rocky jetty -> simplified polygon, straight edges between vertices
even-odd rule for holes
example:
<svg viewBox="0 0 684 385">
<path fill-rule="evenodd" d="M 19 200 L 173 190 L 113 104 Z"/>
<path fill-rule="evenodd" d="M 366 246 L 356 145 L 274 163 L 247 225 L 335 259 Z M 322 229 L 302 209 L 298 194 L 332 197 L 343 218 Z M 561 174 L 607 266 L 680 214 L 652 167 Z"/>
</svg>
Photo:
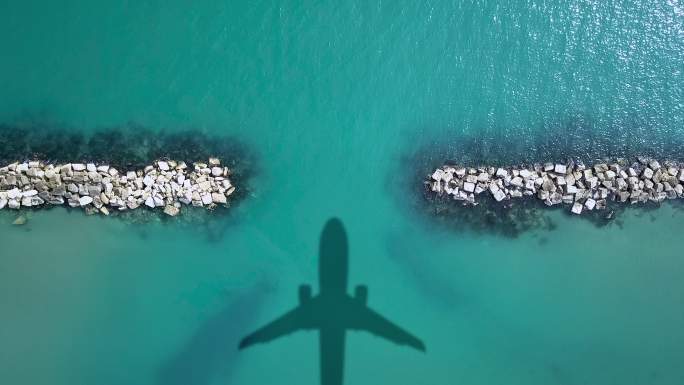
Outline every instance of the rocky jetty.
<svg viewBox="0 0 684 385">
<path fill-rule="evenodd" d="M 427 179 L 425 183 L 431 193 L 441 197 L 450 197 L 466 205 L 478 205 L 480 199 L 488 199 L 505 204 L 524 198 L 538 199 L 548 206 L 566 206 L 571 213 L 579 215 L 589 211 L 609 209 L 616 204 L 643 204 L 649 202 L 659 203 L 666 200 L 684 197 L 684 164 L 671 161 L 660 161 L 638 156 L 635 160 L 619 159 L 588 165 L 579 162 L 535 164 L 517 167 L 466 167 L 454 165 L 445 165 L 435 170 Z"/>
<path fill-rule="evenodd" d="M 218 158 L 209 158 L 207 163 L 195 162 L 188 166 L 184 161 L 166 160 L 159 160 L 138 170 L 124 171 L 106 164 L 80 163 L 51 164 L 37 160 L 19 163 L 15 162 L 0 168 L 0 209 L 38 208 L 53 205 L 67 205 L 73 208 L 83 208 L 88 214 L 98 213 L 109 215 L 113 212 L 133 210 L 138 208 L 159 209 L 171 217 L 179 214 L 183 205 L 188 205 L 210 209 L 227 205 L 236 188 L 230 181 L 231 169 L 223 165 Z"/>
</svg>

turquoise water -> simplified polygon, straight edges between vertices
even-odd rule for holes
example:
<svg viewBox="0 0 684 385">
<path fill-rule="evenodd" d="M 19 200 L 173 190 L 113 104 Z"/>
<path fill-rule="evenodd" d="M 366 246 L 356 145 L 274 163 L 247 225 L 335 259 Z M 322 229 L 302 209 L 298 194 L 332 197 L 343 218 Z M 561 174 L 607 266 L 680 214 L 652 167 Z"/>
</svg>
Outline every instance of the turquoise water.
<svg viewBox="0 0 684 385">
<path fill-rule="evenodd" d="M 238 353 L 238 338 L 295 305 L 298 283 L 317 283 L 317 245 L 320 229 L 329 216 L 339 216 L 346 224 L 350 240 L 350 284 L 368 283 L 370 306 L 421 337 L 428 346 L 426 355 L 364 334 L 352 333 L 347 340 L 346 384 L 680 384 L 683 377 L 684 265 L 679 244 L 684 217 L 668 206 L 654 212 L 628 212 L 621 227 L 600 228 L 555 212 L 556 231 L 524 234 L 516 239 L 449 231 L 409 209 L 413 189 L 406 177 L 415 173 L 403 160 L 431 141 L 458 144 L 461 137 L 478 137 L 482 143 L 530 141 L 577 127 L 590 127 L 596 141 L 659 149 L 681 136 L 684 122 L 684 3 L 671 1 L 584 1 L 428 3 L 400 1 L 363 5 L 310 2 L 257 2 L 247 5 L 208 1 L 190 6 L 185 2 L 132 2 L 106 5 L 82 1 L 61 5 L 26 2 L 0 5 L 0 121 L 47 121 L 88 130 L 132 121 L 155 129 L 178 130 L 191 127 L 244 140 L 261 159 L 253 195 L 236 209 L 222 238 L 210 240 L 200 232 L 163 225 L 138 226 L 56 210 L 34 213 L 26 227 L 12 227 L 3 215 L 0 234 L 0 382 L 22 384 L 315 384 L 318 380 L 318 343 L 314 333 L 301 333 Z"/>
</svg>

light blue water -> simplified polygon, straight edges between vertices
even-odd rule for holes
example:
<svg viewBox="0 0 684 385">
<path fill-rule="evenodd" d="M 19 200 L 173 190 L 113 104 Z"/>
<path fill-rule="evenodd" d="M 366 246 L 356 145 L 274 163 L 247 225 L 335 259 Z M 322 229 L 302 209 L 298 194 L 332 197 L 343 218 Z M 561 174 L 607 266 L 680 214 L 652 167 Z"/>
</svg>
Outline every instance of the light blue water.
<svg viewBox="0 0 684 385">
<path fill-rule="evenodd" d="M 347 226 L 351 244 L 350 284 L 368 283 L 372 307 L 421 337 L 429 347 L 425 355 L 361 333 L 347 339 L 346 384 L 443 384 L 680 384 L 683 377 L 684 263 L 678 243 L 683 218 L 667 206 L 652 214 L 628 213 L 622 227 L 599 228 L 554 212 L 557 230 L 510 239 L 448 231 L 407 209 L 413 189 L 405 177 L 414 173 L 401 161 L 426 142 L 441 141 L 458 150 L 459 138 L 476 136 L 485 147 L 491 142 L 528 143 L 558 133 L 561 127 L 590 127 L 598 142 L 661 149 L 681 135 L 684 121 L 684 3 L 672 1 L 584 1 L 431 3 L 397 2 L 364 5 L 305 2 L 257 2 L 249 4 L 163 2 L 42 4 L 29 2 L 0 5 L 0 40 L 5 54 L 0 61 L 0 119 L 5 122 L 33 120 L 57 122 L 86 130 L 133 121 L 156 129 L 175 130 L 191 126 L 216 134 L 236 136 L 253 146 L 261 161 L 253 196 L 237 208 L 223 237 L 210 243 L 201 233 L 159 224 L 142 227 L 55 210 L 33 214 L 26 228 L 11 227 L 5 215 L 0 232 L 0 382 L 31 384 L 316 384 L 319 378 L 316 334 L 299 334 L 237 354 L 238 338 L 295 305 L 297 284 L 317 282 L 317 245 L 320 228 L 329 216 L 339 216 Z"/>
</svg>

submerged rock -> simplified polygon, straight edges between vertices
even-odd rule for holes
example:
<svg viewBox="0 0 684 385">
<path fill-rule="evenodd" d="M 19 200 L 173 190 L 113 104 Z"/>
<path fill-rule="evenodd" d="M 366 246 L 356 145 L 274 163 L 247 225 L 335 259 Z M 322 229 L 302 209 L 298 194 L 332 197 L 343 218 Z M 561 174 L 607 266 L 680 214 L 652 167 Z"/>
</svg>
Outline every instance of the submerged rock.
<svg viewBox="0 0 684 385">
<path fill-rule="evenodd" d="M 11 223 L 14 225 L 22 225 L 26 224 L 28 220 L 26 216 L 22 215 L 20 215 Z"/>
<path fill-rule="evenodd" d="M 175 216 L 179 214 L 180 213 L 180 209 L 179 208 L 172 205 L 166 205 L 164 209 L 164 213 L 170 216 Z"/>
</svg>

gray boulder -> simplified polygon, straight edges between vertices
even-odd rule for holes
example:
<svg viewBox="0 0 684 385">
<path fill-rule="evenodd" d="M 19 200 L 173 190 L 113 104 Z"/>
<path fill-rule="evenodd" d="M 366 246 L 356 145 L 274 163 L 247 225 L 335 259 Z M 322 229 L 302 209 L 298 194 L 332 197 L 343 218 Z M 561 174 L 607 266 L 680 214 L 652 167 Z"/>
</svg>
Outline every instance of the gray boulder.
<svg viewBox="0 0 684 385">
<path fill-rule="evenodd" d="M 647 168 L 644 169 L 642 173 L 643 178 L 650 179 L 652 178 L 654 173 L 653 170 L 647 167 Z"/>
<path fill-rule="evenodd" d="M 572 207 L 571 212 L 578 215 L 582 213 L 583 206 L 581 203 L 577 202 L 575 202 Z"/>
<path fill-rule="evenodd" d="M 594 199 L 590 198 L 585 202 L 585 206 L 588 210 L 592 210 L 594 209 L 596 205 L 596 201 Z"/>
<path fill-rule="evenodd" d="M 83 207 L 88 205 L 92 203 L 93 202 L 93 198 L 89 196 L 81 196 L 78 201 L 80 206 Z"/>
</svg>

